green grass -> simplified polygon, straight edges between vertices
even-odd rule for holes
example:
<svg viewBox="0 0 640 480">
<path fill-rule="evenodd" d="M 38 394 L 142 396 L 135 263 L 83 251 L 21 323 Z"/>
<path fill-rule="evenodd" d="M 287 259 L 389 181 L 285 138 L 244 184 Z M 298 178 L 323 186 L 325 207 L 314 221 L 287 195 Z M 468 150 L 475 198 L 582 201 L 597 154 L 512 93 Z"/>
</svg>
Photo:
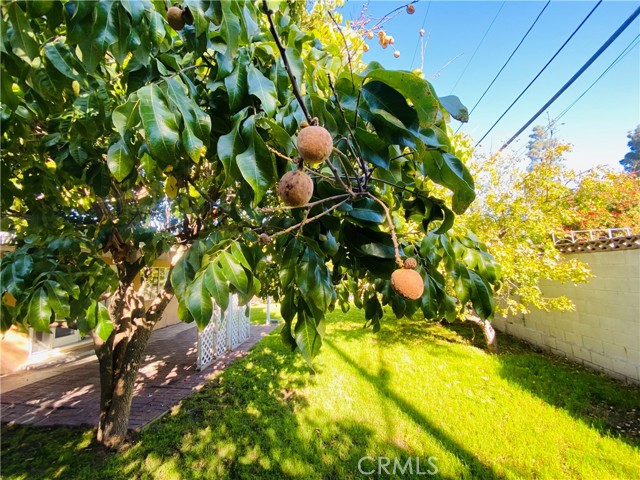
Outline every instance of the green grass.
<svg viewBox="0 0 640 480">
<path fill-rule="evenodd" d="M 215 381 L 185 401 L 170 414 L 146 429 L 128 450 L 121 454 L 102 454 L 91 447 L 91 430 L 2 427 L 2 476 L 8 479 L 71 478 L 139 478 L 160 479 L 367 478 L 358 473 L 358 460 L 364 456 L 398 458 L 402 463 L 420 456 L 423 471 L 428 468 L 427 457 L 437 457 L 438 478 L 534 478 L 619 479 L 640 477 L 640 443 L 635 436 L 617 436 L 617 421 L 638 419 L 633 409 L 640 412 L 640 392 L 556 358 L 543 355 L 514 340 L 501 336 L 503 351 L 498 357 L 486 354 L 472 338 L 473 333 L 467 325 L 442 326 L 418 321 L 397 321 L 386 315 L 380 334 L 362 329 L 361 312 L 332 313 L 323 350 L 316 362 L 316 373 L 311 375 L 301 357 L 287 353 L 275 332 L 256 346 L 248 357 L 232 365 Z"/>
</svg>

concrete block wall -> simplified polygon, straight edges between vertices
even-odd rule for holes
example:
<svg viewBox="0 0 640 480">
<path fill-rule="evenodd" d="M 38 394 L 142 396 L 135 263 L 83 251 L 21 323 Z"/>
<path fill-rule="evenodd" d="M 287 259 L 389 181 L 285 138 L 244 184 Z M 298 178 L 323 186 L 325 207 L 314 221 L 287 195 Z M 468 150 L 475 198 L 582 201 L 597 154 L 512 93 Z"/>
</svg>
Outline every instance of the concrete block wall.
<svg viewBox="0 0 640 480">
<path fill-rule="evenodd" d="M 516 317 L 496 318 L 493 323 L 496 328 L 555 353 L 597 370 L 602 371 L 615 378 L 631 383 L 640 384 L 640 249 L 606 251 L 573 255 L 588 264 L 595 277 L 589 283 L 576 285 L 547 281 L 540 284 L 543 294 L 554 297 L 564 295 L 574 302 L 576 309 L 572 312 L 547 312 L 535 309 L 528 314 Z"/>
</svg>

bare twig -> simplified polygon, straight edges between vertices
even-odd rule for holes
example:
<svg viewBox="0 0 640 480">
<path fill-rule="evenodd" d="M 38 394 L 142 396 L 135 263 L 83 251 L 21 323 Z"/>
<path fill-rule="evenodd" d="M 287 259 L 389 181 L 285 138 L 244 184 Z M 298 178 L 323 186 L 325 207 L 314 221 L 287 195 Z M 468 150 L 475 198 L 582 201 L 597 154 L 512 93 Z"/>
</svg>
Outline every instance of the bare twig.
<svg viewBox="0 0 640 480">
<path fill-rule="evenodd" d="M 291 69 L 286 53 L 285 49 L 277 32 L 273 18 L 273 11 L 269 9 L 267 0 L 262 1 L 263 12 L 267 15 L 269 23 L 270 31 L 279 50 L 286 70 L 291 82 L 294 94 L 308 122 L 312 125 L 313 119 L 305 105 L 298 87 L 296 78 Z"/>
<path fill-rule="evenodd" d="M 352 65 L 352 59 L 347 41 L 345 36 L 340 26 L 334 17 L 330 10 L 326 10 L 329 16 L 337 28 L 343 40 L 345 47 L 347 55 L 349 68 L 353 87 L 355 90 L 355 84 Z"/>
<path fill-rule="evenodd" d="M 298 163 L 296 160 L 289 157 L 283 154 L 277 150 L 267 145 L 268 150 L 275 155 L 288 161 L 297 165 Z"/>
<path fill-rule="evenodd" d="M 433 75 L 430 78 L 430 80 L 433 80 L 439 77 L 442 72 L 453 62 L 463 55 L 463 53 L 460 53 L 455 57 L 448 62 L 439 70 Z"/>
<path fill-rule="evenodd" d="M 399 251 L 399 245 L 394 225 L 391 216 L 389 209 L 385 203 L 374 195 L 367 193 L 367 196 L 375 201 L 380 204 L 383 209 L 385 213 L 395 251 L 396 263 L 398 267 L 402 268 L 403 264 Z"/>
<path fill-rule="evenodd" d="M 271 239 L 289 233 L 294 230 L 302 227 L 306 224 L 316 220 L 325 215 L 338 208 L 348 201 L 349 199 L 347 198 L 342 201 L 334 205 L 328 209 L 322 212 L 321 213 L 310 218 L 306 218 L 301 222 L 286 229 L 278 232 L 272 235 L 271 234 Z"/>
<path fill-rule="evenodd" d="M 351 196 L 348 194 L 342 194 L 329 197 L 299 206 L 289 206 L 267 207 L 257 210 L 261 213 L 268 213 L 276 211 L 285 210 L 289 210 L 299 208 L 312 208 L 323 203 L 339 199 L 345 199 Z"/>
</svg>

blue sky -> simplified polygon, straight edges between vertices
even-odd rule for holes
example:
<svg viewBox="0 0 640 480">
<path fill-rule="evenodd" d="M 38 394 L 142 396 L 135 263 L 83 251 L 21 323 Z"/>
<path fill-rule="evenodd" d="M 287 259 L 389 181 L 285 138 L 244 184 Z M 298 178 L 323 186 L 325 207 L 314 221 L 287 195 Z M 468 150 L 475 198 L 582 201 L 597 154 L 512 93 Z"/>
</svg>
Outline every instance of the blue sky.
<svg viewBox="0 0 640 480">
<path fill-rule="evenodd" d="M 470 109 L 474 105 L 545 5 L 546 1 L 467 1 L 421 1 L 415 4 L 416 10 L 413 15 L 402 13 L 385 24 L 386 33 L 394 37 L 400 57 L 394 59 L 393 48 L 382 49 L 375 38 L 369 42 L 371 49 L 364 57 L 365 62 L 377 60 L 387 68 L 408 69 L 420 67 L 419 30 L 424 25 L 426 39 L 429 34 L 425 55 L 424 72 L 440 96 L 455 94 Z M 573 145 L 572 152 L 566 155 L 568 166 L 582 171 L 597 165 L 606 165 L 621 171 L 619 161 L 628 150 L 626 134 L 640 124 L 640 47 L 634 41 L 640 32 L 640 18 L 637 18 L 574 84 L 548 108 L 549 118 L 554 119 L 583 93 L 631 43 L 637 45 L 559 120 L 555 135 Z M 567 39 L 597 2 L 553 0 L 513 58 L 462 129 L 478 141 Z M 605 0 L 596 10 L 552 63 L 481 144 L 478 151 L 488 153 L 496 150 L 507 140 L 564 85 L 637 8 L 638 2 Z M 368 6 L 368 14 L 377 19 L 405 2 L 372 0 Z M 357 19 L 364 2 L 348 1 L 342 11 L 345 19 Z M 530 126 L 508 149 L 522 153 L 532 130 Z M 532 125 L 547 124 L 547 113 L 543 113 Z M 473 54 L 495 17 L 494 23 L 473 58 Z M 460 123 L 453 121 L 455 130 Z"/>
</svg>

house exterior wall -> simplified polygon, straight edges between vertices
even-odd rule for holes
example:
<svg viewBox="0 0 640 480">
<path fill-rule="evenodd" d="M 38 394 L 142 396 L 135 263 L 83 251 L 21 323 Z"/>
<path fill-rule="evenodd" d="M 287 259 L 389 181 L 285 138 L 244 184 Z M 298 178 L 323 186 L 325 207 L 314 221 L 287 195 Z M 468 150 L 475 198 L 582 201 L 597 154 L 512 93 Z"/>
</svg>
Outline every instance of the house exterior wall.
<svg viewBox="0 0 640 480">
<path fill-rule="evenodd" d="M 30 351 L 30 343 L 29 334 L 20 332 L 17 328 L 13 327 L 0 338 L 0 375 L 2 375 L 14 372 L 25 366 L 29 359 Z M 177 302 L 175 298 L 167 305 L 161 320 L 156 323 L 154 329 L 160 329 L 174 324 L 180 321 L 177 316 Z M 90 344 L 85 348 L 93 348 Z M 68 347 L 73 349 L 73 344 Z"/>
<path fill-rule="evenodd" d="M 548 312 L 535 309 L 525 315 L 494 319 L 493 323 L 496 328 L 557 354 L 568 358 L 591 368 L 602 371 L 615 378 L 640 385 L 640 249 L 605 251 L 594 253 L 576 254 L 580 260 L 588 263 L 595 277 L 589 283 L 576 285 L 549 281 L 541 282 L 540 287 L 544 295 L 551 297 L 565 295 L 574 302 L 576 309 L 572 312 Z"/>
</svg>

